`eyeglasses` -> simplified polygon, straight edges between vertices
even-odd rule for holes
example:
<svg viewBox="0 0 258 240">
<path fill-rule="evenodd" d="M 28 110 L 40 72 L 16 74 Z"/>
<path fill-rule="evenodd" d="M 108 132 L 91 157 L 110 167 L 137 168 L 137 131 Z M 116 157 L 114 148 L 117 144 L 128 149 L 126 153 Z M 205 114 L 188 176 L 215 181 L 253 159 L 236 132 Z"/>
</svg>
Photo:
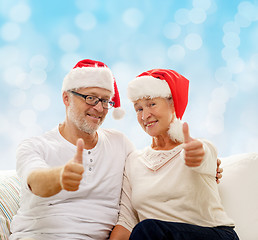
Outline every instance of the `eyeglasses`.
<svg viewBox="0 0 258 240">
<path fill-rule="evenodd" d="M 111 109 L 114 105 L 115 103 L 114 102 L 109 100 L 110 99 L 102 99 L 92 95 L 84 95 L 74 91 L 70 90 L 68 91 L 75 95 L 79 96 L 85 99 L 85 101 L 88 105 L 95 106 L 100 102 L 101 102 L 104 109 Z"/>
</svg>

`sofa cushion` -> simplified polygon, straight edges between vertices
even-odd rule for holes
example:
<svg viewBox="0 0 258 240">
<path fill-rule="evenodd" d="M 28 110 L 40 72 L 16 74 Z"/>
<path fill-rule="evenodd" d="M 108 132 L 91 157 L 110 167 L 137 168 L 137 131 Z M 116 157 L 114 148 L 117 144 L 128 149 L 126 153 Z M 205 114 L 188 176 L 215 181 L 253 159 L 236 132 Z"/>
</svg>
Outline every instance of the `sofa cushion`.
<svg viewBox="0 0 258 240">
<path fill-rule="evenodd" d="M 9 170 L 11 171 L 0 171 L 0 233 L 1 239 L 5 240 L 9 238 L 10 232 L 10 224 L 13 217 L 16 213 L 18 209 L 19 205 L 19 199 L 20 183 L 15 171 L 13 170 Z"/>
<path fill-rule="evenodd" d="M 233 155 L 225 158 L 221 158 L 222 162 L 221 166 L 223 167 L 223 177 L 219 185 L 219 189 L 223 205 L 227 213 L 235 222 L 236 227 L 235 229 L 238 234 L 240 239 L 247 240 L 258 240 L 258 153 L 248 153 L 244 154 Z"/>
</svg>

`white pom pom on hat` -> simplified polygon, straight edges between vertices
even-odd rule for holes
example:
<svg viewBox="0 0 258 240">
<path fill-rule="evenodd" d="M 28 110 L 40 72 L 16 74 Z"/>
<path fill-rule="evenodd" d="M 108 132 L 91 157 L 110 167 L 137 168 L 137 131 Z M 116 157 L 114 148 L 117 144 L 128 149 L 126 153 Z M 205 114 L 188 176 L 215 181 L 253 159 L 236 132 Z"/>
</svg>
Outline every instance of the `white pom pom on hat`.
<svg viewBox="0 0 258 240">
<path fill-rule="evenodd" d="M 107 66 L 107 65 L 102 62 L 94 60 L 89 59 L 85 59 L 78 62 L 74 67 L 65 77 L 63 81 L 62 92 L 77 88 L 98 87 L 106 89 L 112 92 L 112 96 L 113 96 L 111 100 L 116 104 L 114 104 L 113 115 L 114 119 L 121 119 L 124 115 L 125 111 L 121 107 L 120 98 L 117 86 L 116 81 L 111 71 Z"/>
</svg>

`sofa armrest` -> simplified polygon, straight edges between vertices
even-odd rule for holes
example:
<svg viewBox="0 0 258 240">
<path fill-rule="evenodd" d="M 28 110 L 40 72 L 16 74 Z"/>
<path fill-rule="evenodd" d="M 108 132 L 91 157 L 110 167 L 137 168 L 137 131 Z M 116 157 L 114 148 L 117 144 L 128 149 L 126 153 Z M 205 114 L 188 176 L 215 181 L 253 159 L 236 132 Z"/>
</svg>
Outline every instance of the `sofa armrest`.
<svg viewBox="0 0 258 240">
<path fill-rule="evenodd" d="M 2 240 L 8 240 L 8 238 L 10 234 L 10 224 L 14 215 L 15 215 L 19 207 L 19 202 L 20 182 L 15 170 L 11 170 L 7 171 L 0 171 L 0 236 Z"/>
<path fill-rule="evenodd" d="M 240 239 L 246 240 L 254 240 L 258 239 L 258 170 L 258 153 L 247 153 L 243 154 L 238 154 L 223 158 L 221 158 L 223 170 L 223 176 L 219 185 L 220 194 L 224 208 L 227 213 L 235 222 L 236 229 L 235 229 L 238 234 Z"/>
</svg>

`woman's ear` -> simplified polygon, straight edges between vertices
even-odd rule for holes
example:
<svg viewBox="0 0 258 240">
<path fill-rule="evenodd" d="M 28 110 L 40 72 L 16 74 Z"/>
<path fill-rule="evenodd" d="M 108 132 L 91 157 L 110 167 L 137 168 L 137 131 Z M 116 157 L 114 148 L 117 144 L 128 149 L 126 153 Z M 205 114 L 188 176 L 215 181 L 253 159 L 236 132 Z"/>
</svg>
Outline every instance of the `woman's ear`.
<svg viewBox="0 0 258 240">
<path fill-rule="evenodd" d="M 168 98 L 170 108 L 173 114 L 175 114 L 175 112 L 174 103 L 172 98 L 170 98 L 169 100 Z"/>
</svg>

